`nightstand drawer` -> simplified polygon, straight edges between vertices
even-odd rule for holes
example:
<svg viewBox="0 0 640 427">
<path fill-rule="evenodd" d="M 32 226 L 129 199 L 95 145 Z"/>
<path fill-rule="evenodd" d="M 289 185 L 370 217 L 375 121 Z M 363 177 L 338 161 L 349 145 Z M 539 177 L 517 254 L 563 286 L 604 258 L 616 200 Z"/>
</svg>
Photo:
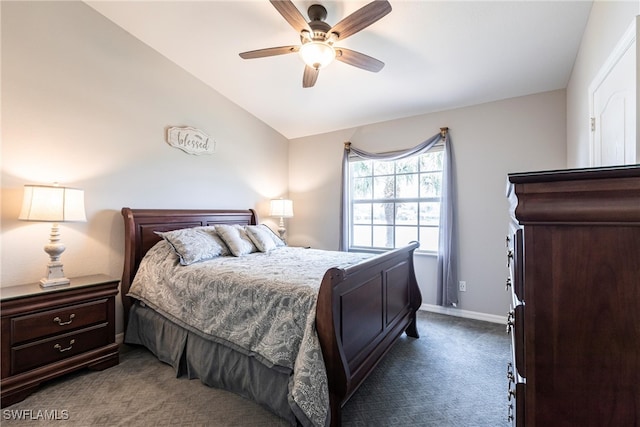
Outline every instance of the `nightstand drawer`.
<svg viewBox="0 0 640 427">
<path fill-rule="evenodd" d="M 105 298 L 85 303 L 72 305 L 32 314 L 11 318 L 12 344 L 13 345 L 36 339 L 67 332 L 73 330 L 102 322 L 106 322 L 108 318 L 108 300 Z"/>
<path fill-rule="evenodd" d="M 11 376 L 34 368 L 52 363 L 87 351 L 96 348 L 109 344 L 109 330 L 107 322 L 78 331 L 65 334 L 23 345 L 13 347 L 11 350 L 11 359 L 12 363 L 11 370 Z"/>
</svg>

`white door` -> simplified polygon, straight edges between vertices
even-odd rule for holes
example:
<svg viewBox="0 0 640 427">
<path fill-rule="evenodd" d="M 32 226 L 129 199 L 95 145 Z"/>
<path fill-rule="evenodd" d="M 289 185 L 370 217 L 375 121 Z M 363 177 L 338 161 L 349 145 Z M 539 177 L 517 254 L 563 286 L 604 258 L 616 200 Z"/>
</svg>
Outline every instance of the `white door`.
<svg viewBox="0 0 640 427">
<path fill-rule="evenodd" d="M 634 22 L 614 51 L 590 87 L 592 100 L 592 153 L 591 160 L 592 166 L 604 166 L 630 164 L 636 164 L 636 147 L 637 106 L 636 93 L 637 78 L 636 49 L 636 26 Z"/>
</svg>

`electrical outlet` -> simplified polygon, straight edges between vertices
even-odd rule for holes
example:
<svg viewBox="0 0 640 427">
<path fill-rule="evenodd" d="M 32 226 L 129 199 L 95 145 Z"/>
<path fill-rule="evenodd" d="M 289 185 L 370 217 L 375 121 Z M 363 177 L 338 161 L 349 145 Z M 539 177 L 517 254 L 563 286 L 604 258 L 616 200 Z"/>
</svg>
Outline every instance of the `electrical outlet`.
<svg viewBox="0 0 640 427">
<path fill-rule="evenodd" d="M 466 281 L 459 281 L 459 291 L 462 292 L 466 292 L 467 288 L 466 287 Z"/>
</svg>

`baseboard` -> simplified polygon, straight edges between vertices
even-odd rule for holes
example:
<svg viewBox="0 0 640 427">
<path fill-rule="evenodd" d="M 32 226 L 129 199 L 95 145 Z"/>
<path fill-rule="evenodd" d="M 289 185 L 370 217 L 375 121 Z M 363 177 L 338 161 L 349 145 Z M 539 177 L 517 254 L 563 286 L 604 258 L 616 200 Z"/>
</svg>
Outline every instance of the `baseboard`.
<svg viewBox="0 0 640 427">
<path fill-rule="evenodd" d="M 118 333 L 120 334 L 116 334 L 115 338 L 115 342 L 118 344 L 123 344 L 124 340 L 124 333 Z"/>
<path fill-rule="evenodd" d="M 504 316 L 490 314 L 459 309 L 455 308 L 429 304 L 421 304 L 420 310 L 465 318 L 503 324 L 506 324 L 506 315 Z"/>
</svg>

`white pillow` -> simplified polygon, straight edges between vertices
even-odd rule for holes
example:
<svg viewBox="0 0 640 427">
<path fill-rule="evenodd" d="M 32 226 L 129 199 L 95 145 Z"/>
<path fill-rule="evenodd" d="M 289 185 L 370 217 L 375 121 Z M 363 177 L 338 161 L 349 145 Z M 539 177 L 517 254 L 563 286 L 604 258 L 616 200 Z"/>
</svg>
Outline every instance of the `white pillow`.
<svg viewBox="0 0 640 427">
<path fill-rule="evenodd" d="M 222 224 L 214 226 L 218 234 L 226 244 L 231 252 L 233 256 L 242 256 L 257 251 L 256 246 L 248 236 L 244 228 L 238 225 L 233 225 Z"/>
</svg>

